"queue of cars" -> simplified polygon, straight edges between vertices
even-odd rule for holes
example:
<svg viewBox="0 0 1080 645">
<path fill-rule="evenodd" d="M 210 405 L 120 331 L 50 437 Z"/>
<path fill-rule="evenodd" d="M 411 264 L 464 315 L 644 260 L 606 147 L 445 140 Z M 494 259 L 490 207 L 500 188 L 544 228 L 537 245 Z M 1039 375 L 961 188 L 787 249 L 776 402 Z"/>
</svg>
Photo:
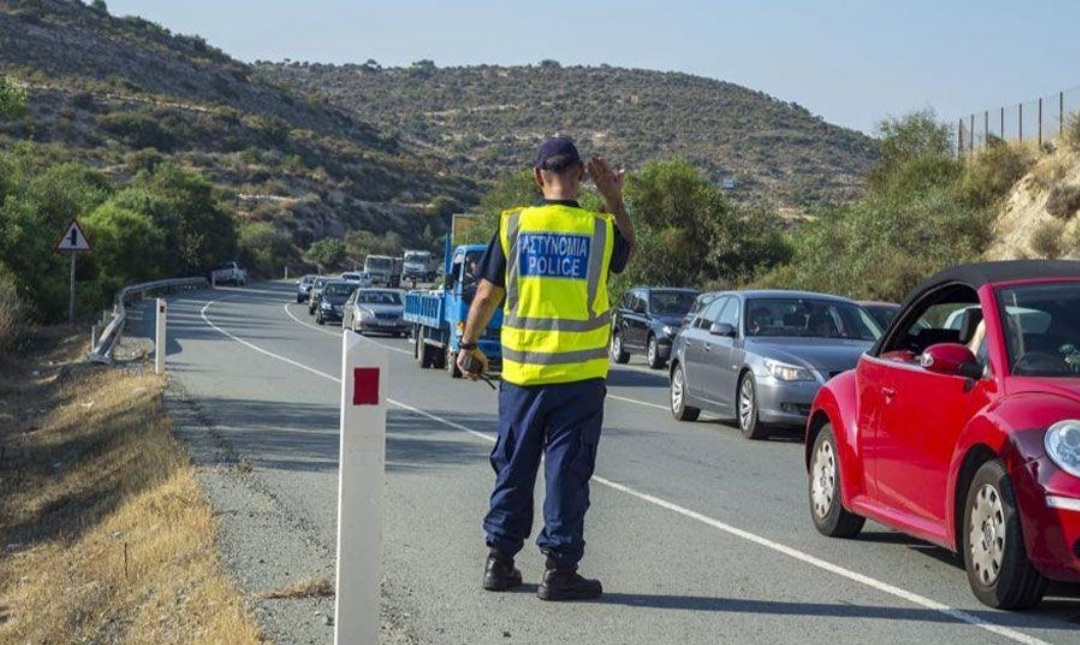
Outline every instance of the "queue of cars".
<svg viewBox="0 0 1080 645">
<path fill-rule="evenodd" d="M 403 337 L 408 335 L 410 326 L 403 320 L 404 306 L 404 291 L 399 289 L 373 288 L 371 276 L 363 272 L 345 272 L 336 277 L 313 275 L 305 275 L 297 283 L 297 303 L 307 303 L 309 315 L 313 315 L 318 324 L 323 325 L 329 322 L 340 322 L 343 327 L 360 333 L 375 332 Z"/>
<path fill-rule="evenodd" d="M 695 420 L 703 409 L 734 418 L 745 437 L 763 438 L 771 424 L 803 426 L 808 505 L 813 526 L 826 537 L 855 538 L 868 518 L 959 554 L 973 593 L 983 604 L 1000 609 L 1029 609 L 1040 602 L 1050 582 L 1080 583 L 1080 262 L 1015 261 L 955 267 L 934 275 L 908 296 L 903 306 L 889 303 L 857 303 L 824 294 L 772 291 L 713 292 L 696 296 L 672 342 L 669 360 L 671 411 L 678 420 Z M 624 344 L 613 337 L 612 358 L 617 361 Z"/>
<path fill-rule="evenodd" d="M 851 300 L 821 293 L 768 290 L 701 292 L 690 289 L 635 287 L 613 309 L 611 361 L 623 364 L 640 352 L 653 370 L 667 366 L 671 412 L 678 421 L 695 421 L 703 411 L 734 419 L 745 437 L 760 440 L 782 425 L 803 428 L 809 514 L 814 527 L 826 537 L 854 538 L 868 518 L 959 554 L 974 595 L 988 607 L 1026 610 L 1040 602 L 1050 582 L 1080 583 L 1080 262 L 1016 261 L 959 266 L 937 273 L 912 292 L 902 305 Z M 400 290 L 355 288 L 341 311 L 345 328 L 405 335 L 409 329 L 400 319 Z"/>
</svg>

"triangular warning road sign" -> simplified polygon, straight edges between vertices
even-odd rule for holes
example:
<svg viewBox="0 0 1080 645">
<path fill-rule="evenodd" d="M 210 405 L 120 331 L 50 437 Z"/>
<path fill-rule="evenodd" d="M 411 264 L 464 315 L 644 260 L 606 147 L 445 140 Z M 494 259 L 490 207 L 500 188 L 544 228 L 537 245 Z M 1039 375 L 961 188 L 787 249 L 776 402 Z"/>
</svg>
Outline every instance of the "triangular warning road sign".
<svg viewBox="0 0 1080 645">
<path fill-rule="evenodd" d="M 58 241 L 55 247 L 56 251 L 89 251 L 90 247 L 89 240 L 83 232 L 76 220 L 72 220 L 69 226 Z"/>
</svg>

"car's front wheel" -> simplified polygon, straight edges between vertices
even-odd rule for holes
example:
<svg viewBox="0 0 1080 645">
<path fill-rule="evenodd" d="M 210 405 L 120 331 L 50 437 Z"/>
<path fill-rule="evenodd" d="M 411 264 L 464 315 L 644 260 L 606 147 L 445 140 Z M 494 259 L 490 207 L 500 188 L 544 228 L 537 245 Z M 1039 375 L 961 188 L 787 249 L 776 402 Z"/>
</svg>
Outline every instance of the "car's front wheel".
<svg viewBox="0 0 1080 645">
<path fill-rule="evenodd" d="M 861 530 L 865 522 L 864 518 L 848 511 L 842 504 L 839 460 L 835 436 L 831 424 L 826 424 L 819 433 L 814 443 L 810 465 L 808 493 L 812 520 L 817 530 L 824 535 L 831 537 L 848 538 L 856 536 Z"/>
<path fill-rule="evenodd" d="M 622 339 L 621 334 L 616 332 L 612 335 L 610 347 L 610 354 L 612 362 L 620 364 L 624 364 L 628 362 L 629 358 L 629 354 L 623 349 Z"/>
<path fill-rule="evenodd" d="M 647 359 L 649 367 L 653 369 L 659 369 L 664 366 L 665 360 L 661 357 L 657 337 L 650 334 L 647 345 Z"/>
<path fill-rule="evenodd" d="M 753 440 L 764 439 L 767 434 L 764 424 L 760 421 L 758 407 L 756 387 L 756 383 L 752 373 L 746 371 L 739 380 L 737 401 L 738 411 L 738 419 L 740 430 L 744 437 Z"/>
<path fill-rule="evenodd" d="M 672 413 L 676 420 L 683 421 L 695 421 L 699 417 L 700 409 L 686 405 L 686 384 L 685 373 L 681 364 L 677 364 L 673 371 L 670 385 L 671 403 L 671 407 Z"/>
<path fill-rule="evenodd" d="M 1028 609 L 1039 603 L 1047 587 L 1047 581 L 1034 567 L 1027 555 L 1013 488 L 1006 469 L 1000 461 L 994 460 L 985 463 L 978 469 L 967 492 L 963 524 L 963 557 L 969 583 L 975 596 L 986 605 L 1000 609 Z"/>
</svg>

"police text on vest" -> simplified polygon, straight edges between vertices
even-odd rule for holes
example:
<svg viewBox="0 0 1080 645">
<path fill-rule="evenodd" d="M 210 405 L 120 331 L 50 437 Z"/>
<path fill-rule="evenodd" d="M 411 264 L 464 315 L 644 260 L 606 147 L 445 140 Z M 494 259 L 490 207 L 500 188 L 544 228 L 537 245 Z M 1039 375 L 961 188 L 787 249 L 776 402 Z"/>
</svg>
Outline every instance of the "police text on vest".
<svg viewBox="0 0 1080 645">
<path fill-rule="evenodd" d="M 587 278 L 591 240 L 590 236 L 547 233 L 537 234 L 523 233 L 518 238 L 520 272 L 522 276 L 580 279 Z"/>
</svg>

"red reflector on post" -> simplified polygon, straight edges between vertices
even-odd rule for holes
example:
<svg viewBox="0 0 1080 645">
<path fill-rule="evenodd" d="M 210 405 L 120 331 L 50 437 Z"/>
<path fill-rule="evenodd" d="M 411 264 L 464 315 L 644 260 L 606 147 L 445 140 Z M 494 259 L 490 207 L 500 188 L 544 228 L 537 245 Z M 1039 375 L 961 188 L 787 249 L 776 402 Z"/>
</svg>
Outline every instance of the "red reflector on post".
<svg viewBox="0 0 1080 645">
<path fill-rule="evenodd" d="M 379 405 L 379 382 L 380 370 L 377 368 L 354 368 L 353 405 Z"/>
</svg>

